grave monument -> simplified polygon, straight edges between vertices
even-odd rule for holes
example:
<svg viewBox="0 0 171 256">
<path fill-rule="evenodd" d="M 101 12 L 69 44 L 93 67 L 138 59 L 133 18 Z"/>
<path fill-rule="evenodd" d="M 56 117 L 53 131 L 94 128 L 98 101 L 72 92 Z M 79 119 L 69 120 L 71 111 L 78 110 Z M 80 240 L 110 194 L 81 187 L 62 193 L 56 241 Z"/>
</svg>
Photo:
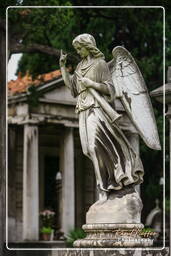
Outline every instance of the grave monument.
<svg viewBox="0 0 171 256">
<path fill-rule="evenodd" d="M 140 196 L 135 187 L 143 182 L 143 176 L 144 172 L 142 163 L 139 156 L 132 147 L 122 130 L 119 123 L 122 114 L 115 111 L 115 99 L 120 101 L 133 125 L 147 146 L 155 150 L 160 150 L 160 144 L 153 110 L 146 86 L 143 78 L 139 69 L 130 53 L 123 47 L 119 46 L 114 48 L 112 52 L 113 58 L 109 63 L 105 62 L 103 53 L 97 48 L 95 39 L 92 35 L 86 34 L 82 34 L 73 39 L 73 46 L 82 59 L 77 66 L 73 75 L 69 74 L 66 68 L 66 63 L 67 55 L 61 51 L 60 64 L 61 70 L 65 85 L 70 89 L 73 96 L 77 98 L 76 112 L 79 114 L 79 129 L 80 137 L 83 153 L 93 161 L 94 168 L 99 198 L 89 209 L 86 216 L 86 224 L 82 226 L 86 234 L 86 238 L 75 241 L 74 247 L 100 247 L 104 248 L 113 247 L 147 247 L 153 244 L 152 239 L 145 237 L 142 231 L 143 226 L 141 219 L 142 202 Z"/>
</svg>

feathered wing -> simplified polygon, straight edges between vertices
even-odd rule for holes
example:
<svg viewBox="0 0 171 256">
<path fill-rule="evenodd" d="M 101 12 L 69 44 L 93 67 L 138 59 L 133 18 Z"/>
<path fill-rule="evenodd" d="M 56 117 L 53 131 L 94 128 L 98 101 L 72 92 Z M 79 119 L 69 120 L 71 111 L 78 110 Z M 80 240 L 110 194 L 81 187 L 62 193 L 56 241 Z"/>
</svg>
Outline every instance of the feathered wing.
<svg viewBox="0 0 171 256">
<path fill-rule="evenodd" d="M 112 52 L 113 56 L 113 60 L 109 64 L 109 68 L 112 74 L 112 78 L 115 88 L 116 93 L 116 97 L 120 98 L 121 102 L 125 109 L 129 117 L 147 146 L 151 148 L 156 150 L 160 150 L 161 148 L 155 118 L 150 98 L 146 87 L 145 82 L 139 69 L 135 61 L 131 55 L 124 47 L 119 46 L 114 48 Z"/>
</svg>

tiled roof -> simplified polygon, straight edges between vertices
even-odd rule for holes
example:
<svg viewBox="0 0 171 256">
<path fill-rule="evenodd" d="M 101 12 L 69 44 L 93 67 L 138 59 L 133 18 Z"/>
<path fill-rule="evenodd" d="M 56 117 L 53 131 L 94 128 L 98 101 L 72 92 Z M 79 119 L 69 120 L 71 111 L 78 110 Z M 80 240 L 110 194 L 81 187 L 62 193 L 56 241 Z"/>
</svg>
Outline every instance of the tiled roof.
<svg viewBox="0 0 171 256">
<path fill-rule="evenodd" d="M 60 70 L 56 70 L 54 71 L 40 75 L 37 76 L 36 79 L 32 79 L 31 74 L 30 76 L 28 72 L 25 76 L 22 77 L 20 72 L 16 80 L 12 80 L 8 82 L 8 87 L 9 95 L 15 95 L 21 93 L 26 92 L 29 87 L 33 85 L 36 86 L 37 86 L 52 80 L 61 76 L 61 72 Z"/>
</svg>

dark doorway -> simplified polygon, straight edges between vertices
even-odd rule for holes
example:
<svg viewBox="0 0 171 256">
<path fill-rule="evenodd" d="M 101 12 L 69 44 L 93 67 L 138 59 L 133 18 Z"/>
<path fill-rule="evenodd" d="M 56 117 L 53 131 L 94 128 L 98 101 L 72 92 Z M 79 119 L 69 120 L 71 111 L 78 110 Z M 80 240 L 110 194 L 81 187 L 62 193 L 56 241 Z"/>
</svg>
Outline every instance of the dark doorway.
<svg viewBox="0 0 171 256">
<path fill-rule="evenodd" d="M 56 175 L 59 170 L 59 159 L 58 157 L 50 156 L 46 156 L 45 158 L 45 162 L 44 183 L 45 183 L 44 186 L 44 206 L 46 209 L 50 209 L 56 212 L 57 212 L 57 204 L 58 206 L 57 197 L 56 179 Z"/>
</svg>

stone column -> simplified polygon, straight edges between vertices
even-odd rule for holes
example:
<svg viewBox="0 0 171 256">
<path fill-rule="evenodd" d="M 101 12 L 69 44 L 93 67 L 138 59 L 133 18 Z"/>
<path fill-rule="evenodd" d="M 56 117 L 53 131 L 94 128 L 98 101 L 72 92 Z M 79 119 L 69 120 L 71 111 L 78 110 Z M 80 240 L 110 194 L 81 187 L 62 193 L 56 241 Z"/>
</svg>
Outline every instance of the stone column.
<svg viewBox="0 0 171 256">
<path fill-rule="evenodd" d="M 24 148 L 23 171 L 23 239 L 26 240 L 38 240 L 39 238 L 39 181 L 38 176 L 39 178 L 38 157 L 38 127 L 37 125 L 33 125 L 25 124 L 24 127 Z"/>
<path fill-rule="evenodd" d="M 9 126 L 8 131 L 8 203 L 8 228 L 8 239 L 10 242 L 14 242 L 16 239 L 16 153 L 16 131 L 15 127 L 11 126 Z"/>
<path fill-rule="evenodd" d="M 62 215 L 62 230 L 66 235 L 69 231 L 69 230 L 73 229 L 75 225 L 75 183 L 74 162 L 74 145 L 73 132 L 73 128 L 66 128 L 64 134 L 63 140 L 61 142 L 61 147 L 62 151 L 61 154 L 62 162 L 61 160 L 62 180 L 62 204 L 63 208 Z"/>
</svg>

